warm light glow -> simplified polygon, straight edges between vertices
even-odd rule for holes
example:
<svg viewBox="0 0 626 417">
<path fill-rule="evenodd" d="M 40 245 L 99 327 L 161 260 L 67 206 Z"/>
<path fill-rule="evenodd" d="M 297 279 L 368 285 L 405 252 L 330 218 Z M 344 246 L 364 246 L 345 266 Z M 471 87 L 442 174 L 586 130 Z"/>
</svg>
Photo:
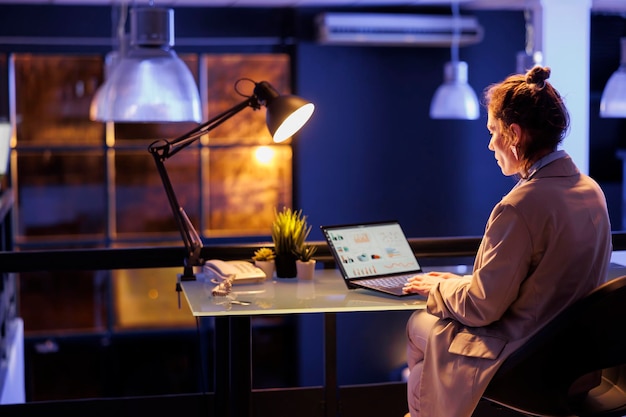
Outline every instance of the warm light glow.
<svg viewBox="0 0 626 417">
<path fill-rule="evenodd" d="M 270 165 L 274 159 L 275 155 L 274 151 L 271 147 L 267 146 L 261 146 L 256 149 L 255 155 L 255 159 L 261 164 L 266 165 Z"/>
<path fill-rule="evenodd" d="M 158 298 L 159 294 L 159 293 L 157 289 L 156 289 L 153 288 L 148 291 L 148 297 L 153 300 Z"/>
<path fill-rule="evenodd" d="M 295 111 L 288 117 L 284 121 L 278 128 L 274 134 L 273 138 L 274 142 L 279 143 L 285 141 L 299 130 L 310 118 L 314 111 L 314 106 L 312 103 L 308 103 Z"/>
</svg>

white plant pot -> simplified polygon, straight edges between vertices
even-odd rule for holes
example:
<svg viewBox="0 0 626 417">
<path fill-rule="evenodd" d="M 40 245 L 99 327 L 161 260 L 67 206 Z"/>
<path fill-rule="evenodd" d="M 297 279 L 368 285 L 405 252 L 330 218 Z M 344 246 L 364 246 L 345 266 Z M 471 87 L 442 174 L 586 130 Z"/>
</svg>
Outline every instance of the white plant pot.
<svg viewBox="0 0 626 417">
<path fill-rule="evenodd" d="M 259 261 L 255 260 L 254 262 L 255 266 L 256 266 L 262 270 L 265 274 L 267 279 L 272 279 L 274 274 L 275 266 L 274 260 L 266 261 Z"/>
<path fill-rule="evenodd" d="M 299 279 L 308 280 L 312 280 L 314 276 L 316 261 L 314 260 L 310 260 L 305 262 L 298 260 L 296 262 L 297 276 Z"/>
</svg>

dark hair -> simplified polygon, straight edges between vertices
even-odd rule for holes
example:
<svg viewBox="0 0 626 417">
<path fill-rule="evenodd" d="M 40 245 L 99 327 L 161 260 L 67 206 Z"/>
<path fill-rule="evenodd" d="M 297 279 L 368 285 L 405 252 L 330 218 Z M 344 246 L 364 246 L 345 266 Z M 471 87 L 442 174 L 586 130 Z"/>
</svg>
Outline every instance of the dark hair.
<svg viewBox="0 0 626 417">
<path fill-rule="evenodd" d="M 514 123 L 519 125 L 528 135 L 529 140 L 525 141 L 518 150 L 518 155 L 523 162 L 524 175 L 540 154 L 547 150 L 554 151 L 563 139 L 569 127 L 569 114 L 560 95 L 547 80 L 550 76 L 551 70 L 547 67 L 535 66 L 524 75 L 520 74 L 511 75 L 501 82 L 489 86 L 485 91 L 484 96 L 486 107 L 493 117 L 502 124 L 503 132 L 508 132 L 510 126 Z"/>
</svg>

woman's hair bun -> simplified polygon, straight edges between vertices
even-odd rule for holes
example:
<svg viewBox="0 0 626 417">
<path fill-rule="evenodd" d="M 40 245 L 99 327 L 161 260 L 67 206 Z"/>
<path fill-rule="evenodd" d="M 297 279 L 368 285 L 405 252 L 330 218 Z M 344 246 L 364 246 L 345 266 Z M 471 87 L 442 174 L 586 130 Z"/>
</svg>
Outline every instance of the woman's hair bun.
<svg viewBox="0 0 626 417">
<path fill-rule="evenodd" d="M 549 78 L 551 71 L 549 67 L 535 66 L 526 73 L 526 83 L 531 84 L 535 84 L 541 88 L 545 85 L 545 81 Z"/>
</svg>

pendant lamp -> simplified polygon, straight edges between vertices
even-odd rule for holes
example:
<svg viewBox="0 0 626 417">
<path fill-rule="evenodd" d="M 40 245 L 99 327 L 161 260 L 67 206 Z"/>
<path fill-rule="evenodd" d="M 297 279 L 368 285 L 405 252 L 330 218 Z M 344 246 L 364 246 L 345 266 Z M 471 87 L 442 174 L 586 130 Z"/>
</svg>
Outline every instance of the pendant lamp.
<svg viewBox="0 0 626 417">
<path fill-rule="evenodd" d="M 621 50 L 620 55 L 621 59 L 619 68 L 612 74 L 607 83 L 601 96 L 600 111 L 600 116 L 604 118 L 626 118 L 626 36 L 620 39 Z"/>
<path fill-rule="evenodd" d="M 459 61 L 458 54 L 460 33 L 459 32 L 459 6 L 457 2 L 453 2 L 452 6 L 454 25 L 454 31 L 451 46 L 451 61 L 446 63 L 444 67 L 444 82 L 436 91 L 430 106 L 430 117 L 434 119 L 450 119 L 473 120 L 479 118 L 479 105 L 477 97 L 474 91 L 468 83 L 468 64 L 463 61 Z"/>
<path fill-rule="evenodd" d="M 135 7 L 130 10 L 130 46 L 126 53 L 121 54 L 104 83 L 97 91 L 91 104 L 90 115 L 92 120 L 123 122 L 166 122 L 201 121 L 201 107 L 198 89 L 192 74 L 186 64 L 180 59 L 172 48 L 174 44 L 174 13 L 172 9 L 156 7 Z"/>
<path fill-rule="evenodd" d="M 9 166 L 9 160 L 11 145 L 10 146 L 11 136 L 12 132 L 11 125 L 8 121 L 4 121 L 0 120 L 0 192 L 5 185 L 5 179 Z"/>
</svg>

